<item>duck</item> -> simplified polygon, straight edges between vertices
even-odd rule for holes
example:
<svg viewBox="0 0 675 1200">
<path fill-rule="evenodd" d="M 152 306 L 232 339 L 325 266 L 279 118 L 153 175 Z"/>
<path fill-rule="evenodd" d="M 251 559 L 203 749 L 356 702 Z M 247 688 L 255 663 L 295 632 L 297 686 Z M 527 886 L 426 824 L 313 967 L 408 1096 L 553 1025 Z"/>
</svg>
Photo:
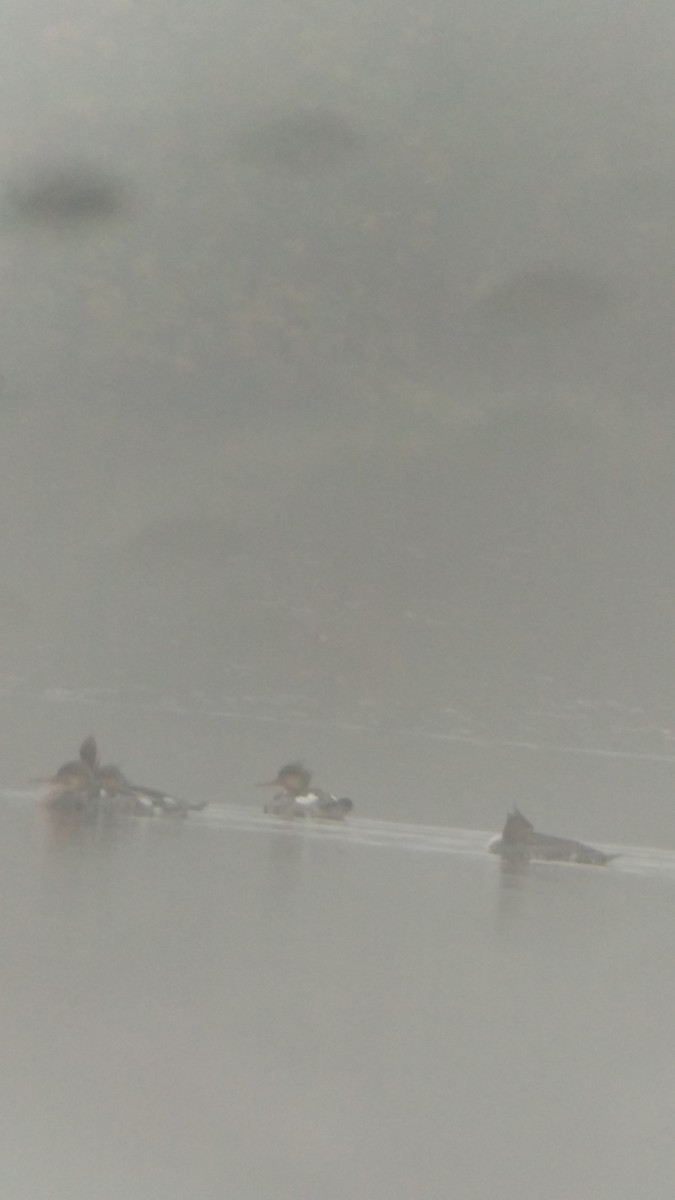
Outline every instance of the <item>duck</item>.
<svg viewBox="0 0 675 1200">
<path fill-rule="evenodd" d="M 46 806 L 60 810 L 89 811 L 94 807 L 100 792 L 100 787 L 97 780 L 97 772 L 99 768 L 99 754 L 96 740 L 92 735 L 88 735 L 81 744 L 78 759 L 66 762 L 59 768 L 54 776 L 37 781 L 40 785 L 42 801 Z"/>
<path fill-rule="evenodd" d="M 55 775 L 46 781 L 45 803 L 53 807 L 83 809 L 104 809 L 148 816 L 160 815 L 186 817 L 189 811 L 198 811 L 206 807 L 206 802 L 186 802 L 157 789 L 131 783 L 118 766 L 110 764 L 101 765 L 96 739 L 90 734 L 81 745 L 78 760 L 64 764 Z"/>
<path fill-rule="evenodd" d="M 536 860 L 573 863 L 583 865 L 605 866 L 617 857 L 577 841 L 536 832 L 532 823 L 515 806 L 508 815 L 501 835 L 492 839 L 488 846 L 488 850 L 511 862 Z"/>
<path fill-rule="evenodd" d="M 311 772 L 298 760 L 280 768 L 275 778 L 256 785 L 263 787 L 279 787 L 280 789 L 264 807 L 266 813 L 288 818 L 303 818 L 307 816 L 330 820 L 343 820 L 353 808 L 353 802 L 345 797 L 339 798 L 319 788 L 311 787 Z"/>
<path fill-rule="evenodd" d="M 159 790 L 131 783 L 117 766 L 110 764 L 97 768 L 96 777 L 99 784 L 101 798 L 105 802 L 114 801 L 114 810 L 144 816 L 169 816 L 186 817 L 190 809 L 197 810 L 204 808 L 205 804 L 192 804 L 169 795 Z"/>
</svg>

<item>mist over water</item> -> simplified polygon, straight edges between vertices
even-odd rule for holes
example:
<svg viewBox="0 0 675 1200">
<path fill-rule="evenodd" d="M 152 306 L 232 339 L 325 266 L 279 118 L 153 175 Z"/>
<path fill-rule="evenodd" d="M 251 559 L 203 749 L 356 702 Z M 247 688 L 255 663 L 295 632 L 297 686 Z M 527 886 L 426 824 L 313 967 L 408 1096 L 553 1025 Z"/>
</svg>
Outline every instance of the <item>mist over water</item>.
<svg viewBox="0 0 675 1200">
<path fill-rule="evenodd" d="M 669 9 L 655 2 L 618 13 L 600 1 L 554 13 L 535 5 L 285 5 L 68 5 L 8 2 L 0 48 L 0 268 L 5 282 L 0 361 L 0 494 L 4 572 L 0 588 L 0 713 L 4 788 L 22 791 L 73 755 L 89 731 L 134 779 L 215 804 L 261 806 L 255 782 L 302 756 L 323 786 L 354 799 L 358 818 L 496 832 L 514 803 L 541 829 L 602 844 L 675 848 L 673 279 L 675 207 Z M 25 797 L 2 807 L 7 1070 L 2 1096 L 10 1198 L 156 1196 L 344 1197 L 534 1195 L 550 1200 L 672 1195 L 673 1157 L 665 1135 L 672 1091 L 661 1064 L 666 1029 L 670 875 L 538 867 L 513 878 L 481 852 L 418 855 L 395 840 L 379 846 L 259 825 L 126 823 L 54 829 Z"/>
</svg>

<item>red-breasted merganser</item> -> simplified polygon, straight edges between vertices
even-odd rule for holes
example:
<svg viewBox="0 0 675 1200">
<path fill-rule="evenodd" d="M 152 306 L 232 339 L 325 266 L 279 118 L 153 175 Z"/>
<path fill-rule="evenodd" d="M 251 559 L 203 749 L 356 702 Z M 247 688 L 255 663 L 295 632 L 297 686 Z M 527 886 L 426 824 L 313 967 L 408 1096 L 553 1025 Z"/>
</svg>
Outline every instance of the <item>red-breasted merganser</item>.
<svg viewBox="0 0 675 1200">
<path fill-rule="evenodd" d="M 130 783 L 119 768 L 113 765 L 104 765 L 97 769 L 96 776 L 101 796 L 110 800 L 115 800 L 114 811 L 120 810 L 143 816 L 171 816 L 186 817 L 190 810 L 197 811 L 205 807 L 206 802 L 192 803 L 176 798 L 156 789 Z"/>
<path fill-rule="evenodd" d="M 64 764 L 52 778 L 45 781 L 46 789 L 43 795 L 46 803 L 54 807 L 83 808 L 92 809 L 99 806 L 101 801 L 115 800 L 114 810 L 146 815 L 186 816 L 189 810 L 199 810 L 205 807 L 206 802 L 193 803 L 178 799 L 159 790 L 130 783 L 118 767 L 111 765 L 101 765 L 96 740 L 90 734 L 81 745 L 79 760 Z"/>
<path fill-rule="evenodd" d="M 501 836 L 494 838 L 488 845 L 489 851 L 511 861 L 527 861 L 531 860 L 565 862 L 588 865 L 605 865 L 618 856 L 605 853 L 599 850 L 576 841 L 536 832 L 531 822 L 515 807 L 508 815 Z"/>
<path fill-rule="evenodd" d="M 323 819 L 342 820 L 353 807 L 353 802 L 347 798 L 338 798 L 318 788 L 310 787 L 311 774 L 301 762 L 293 762 L 281 768 L 275 779 L 256 785 L 277 787 L 281 789 L 264 807 L 264 812 L 287 818 L 311 816 Z"/>
</svg>

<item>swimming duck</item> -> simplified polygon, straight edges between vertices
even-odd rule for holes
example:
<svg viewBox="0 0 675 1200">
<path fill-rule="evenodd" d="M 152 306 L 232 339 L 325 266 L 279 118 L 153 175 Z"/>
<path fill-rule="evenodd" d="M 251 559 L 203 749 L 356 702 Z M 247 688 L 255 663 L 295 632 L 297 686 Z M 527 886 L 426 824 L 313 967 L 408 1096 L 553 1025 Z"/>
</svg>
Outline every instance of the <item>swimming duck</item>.
<svg viewBox="0 0 675 1200">
<path fill-rule="evenodd" d="M 50 807 L 71 810 L 89 810 L 94 806 L 101 789 L 96 778 L 99 760 L 97 744 L 94 736 L 90 735 L 83 740 L 79 750 L 79 758 L 63 764 L 53 777 L 37 781 L 41 784 L 41 800 Z"/>
<path fill-rule="evenodd" d="M 138 815 L 151 816 L 159 815 L 185 817 L 190 810 L 198 811 L 206 806 L 206 802 L 192 803 L 178 799 L 159 790 L 131 783 L 126 778 L 121 770 L 113 765 L 106 765 L 97 768 L 95 776 L 103 798 L 116 801 L 115 810 L 121 809 Z"/>
<path fill-rule="evenodd" d="M 511 861 L 527 861 L 532 860 L 565 862 L 588 865 L 605 865 L 618 856 L 606 853 L 576 841 L 536 832 L 531 822 L 515 807 L 508 815 L 501 836 L 493 839 L 488 846 L 489 851 Z"/>
<path fill-rule="evenodd" d="M 78 760 L 69 762 L 60 767 L 55 776 L 41 782 L 46 786 L 42 796 L 45 803 L 53 807 L 75 809 L 96 809 L 104 802 L 114 801 L 114 811 L 123 811 L 141 815 L 186 816 L 189 810 L 201 810 L 207 802 L 191 803 L 178 799 L 159 790 L 130 783 L 119 768 L 113 765 L 101 765 L 96 739 L 90 734 L 81 745 Z"/>
<path fill-rule="evenodd" d="M 257 786 L 277 787 L 281 789 L 264 807 L 264 812 L 287 818 L 308 816 L 332 820 L 343 820 L 353 807 L 353 802 L 347 798 L 338 798 L 318 788 L 310 788 L 311 774 L 301 762 L 294 762 L 281 767 L 275 779 L 258 784 Z"/>
</svg>

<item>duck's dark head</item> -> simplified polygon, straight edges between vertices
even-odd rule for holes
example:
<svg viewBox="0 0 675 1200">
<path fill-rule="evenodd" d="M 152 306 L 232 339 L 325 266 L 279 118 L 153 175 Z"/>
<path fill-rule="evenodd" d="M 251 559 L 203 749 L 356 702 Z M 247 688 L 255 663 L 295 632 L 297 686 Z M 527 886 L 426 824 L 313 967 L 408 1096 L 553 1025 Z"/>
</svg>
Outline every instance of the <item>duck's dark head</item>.
<svg viewBox="0 0 675 1200">
<path fill-rule="evenodd" d="M 523 844 L 531 838 L 534 832 L 534 828 L 531 822 L 514 806 L 512 812 L 508 814 L 502 833 L 502 840 L 504 844 L 517 845 Z"/>
<path fill-rule="evenodd" d="M 91 770 L 95 770 L 98 764 L 99 757 L 96 739 L 93 735 L 88 735 L 81 744 L 79 752 L 79 756 L 82 763 Z"/>
<path fill-rule="evenodd" d="M 290 796 L 306 794 L 309 789 L 311 774 L 301 762 L 294 762 L 281 767 L 275 779 L 258 784 L 257 786 L 278 786 Z"/>
<path fill-rule="evenodd" d="M 122 794 L 128 794 L 130 791 L 130 785 L 119 768 L 113 765 L 105 765 L 98 768 L 96 775 L 96 780 L 101 791 L 111 797 Z"/>
</svg>

